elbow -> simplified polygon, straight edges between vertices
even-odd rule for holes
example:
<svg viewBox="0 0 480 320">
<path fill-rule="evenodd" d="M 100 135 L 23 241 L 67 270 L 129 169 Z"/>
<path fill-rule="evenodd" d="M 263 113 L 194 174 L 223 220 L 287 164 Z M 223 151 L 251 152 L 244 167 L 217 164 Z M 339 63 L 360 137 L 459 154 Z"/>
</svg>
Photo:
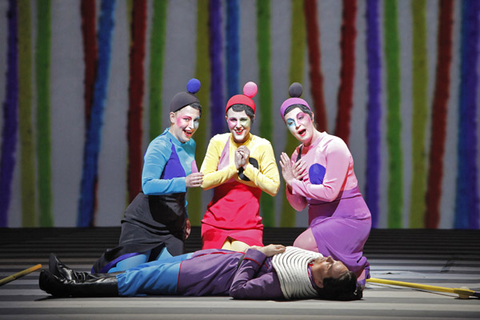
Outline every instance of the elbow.
<svg viewBox="0 0 480 320">
<path fill-rule="evenodd" d="M 301 211 L 305 209 L 307 205 L 307 203 L 304 199 L 296 198 L 289 198 L 288 200 L 292 208 L 296 211 Z"/>
<path fill-rule="evenodd" d="M 298 195 L 293 195 L 287 191 L 286 196 L 288 201 L 293 209 L 296 211 L 302 211 L 307 205 L 306 199 Z"/>
<path fill-rule="evenodd" d="M 276 196 L 279 190 L 280 184 L 277 185 L 272 187 L 265 190 L 265 192 L 269 194 L 269 195 L 273 197 Z"/>
<path fill-rule="evenodd" d="M 229 291 L 229 296 L 235 299 L 244 299 L 245 297 L 245 296 L 242 292 L 242 290 L 238 290 L 240 289 L 232 286 Z"/>
<path fill-rule="evenodd" d="M 307 204 L 303 202 L 299 203 L 290 203 L 293 209 L 298 212 L 304 210 L 306 208 Z"/>
<path fill-rule="evenodd" d="M 207 190 L 211 189 L 215 186 L 209 181 L 207 181 L 204 177 L 204 179 L 201 185 L 201 188 L 206 191 Z"/>
<path fill-rule="evenodd" d="M 148 182 L 150 181 L 147 180 L 142 183 L 142 190 L 145 195 L 150 195 L 152 191 L 150 187 Z"/>
<path fill-rule="evenodd" d="M 255 184 L 260 187 L 263 191 L 267 193 L 273 197 L 276 196 L 280 188 L 280 180 L 277 178 L 271 178 L 265 183 L 261 184 L 260 181 L 255 181 Z"/>
</svg>

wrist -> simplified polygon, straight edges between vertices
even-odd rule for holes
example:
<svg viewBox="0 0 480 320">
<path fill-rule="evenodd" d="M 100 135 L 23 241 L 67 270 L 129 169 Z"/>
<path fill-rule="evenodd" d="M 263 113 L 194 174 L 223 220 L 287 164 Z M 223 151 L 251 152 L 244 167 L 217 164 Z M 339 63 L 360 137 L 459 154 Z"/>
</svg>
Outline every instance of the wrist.
<svg viewBox="0 0 480 320">
<path fill-rule="evenodd" d="M 292 185 L 292 184 L 294 180 L 295 179 L 291 178 L 287 180 L 286 181 L 287 186 L 291 189 Z"/>
</svg>

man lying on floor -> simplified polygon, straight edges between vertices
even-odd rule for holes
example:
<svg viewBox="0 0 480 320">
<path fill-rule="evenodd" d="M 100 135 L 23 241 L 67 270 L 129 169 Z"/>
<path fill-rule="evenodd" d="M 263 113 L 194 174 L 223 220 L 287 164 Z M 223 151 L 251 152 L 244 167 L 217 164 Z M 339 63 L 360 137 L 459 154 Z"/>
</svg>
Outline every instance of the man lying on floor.
<svg viewBox="0 0 480 320">
<path fill-rule="evenodd" d="M 349 271 L 342 262 L 334 260 L 330 257 L 325 258 L 321 254 L 293 247 L 285 247 L 281 245 L 270 245 L 263 247 L 250 247 L 245 253 L 218 249 L 209 249 L 156 261 L 149 262 L 117 274 L 94 274 L 74 271 L 65 265 L 52 254 L 50 258 L 49 272 L 44 270 L 40 273 L 39 284 L 41 289 L 56 297 L 132 296 L 155 295 L 213 296 L 229 295 L 238 299 L 263 299 L 284 300 L 320 298 L 334 300 L 356 300 L 362 298 L 362 290 L 358 287 L 355 274 Z"/>
</svg>

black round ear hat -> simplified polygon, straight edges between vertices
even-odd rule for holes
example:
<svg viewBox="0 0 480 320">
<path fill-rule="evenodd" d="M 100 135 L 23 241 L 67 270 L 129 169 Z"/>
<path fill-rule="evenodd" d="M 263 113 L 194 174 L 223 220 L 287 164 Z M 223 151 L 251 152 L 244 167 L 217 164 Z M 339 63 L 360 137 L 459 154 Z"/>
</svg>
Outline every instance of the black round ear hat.
<svg viewBox="0 0 480 320">
<path fill-rule="evenodd" d="M 172 99 L 170 103 L 170 111 L 175 112 L 179 110 L 184 107 L 193 103 L 199 103 L 199 99 L 194 95 L 200 90 L 201 84 L 199 80 L 195 78 L 193 78 L 188 81 L 187 86 L 187 92 L 180 92 L 176 94 Z"/>
</svg>

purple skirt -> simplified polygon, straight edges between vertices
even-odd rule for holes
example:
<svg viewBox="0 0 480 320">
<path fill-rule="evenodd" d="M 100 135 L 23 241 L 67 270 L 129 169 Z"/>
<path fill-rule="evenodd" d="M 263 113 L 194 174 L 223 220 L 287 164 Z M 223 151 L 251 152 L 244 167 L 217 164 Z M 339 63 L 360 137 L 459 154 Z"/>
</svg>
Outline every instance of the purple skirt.
<svg viewBox="0 0 480 320">
<path fill-rule="evenodd" d="M 343 192 L 339 199 L 332 202 L 321 202 L 310 203 L 309 210 L 309 224 L 317 245 L 319 252 L 325 255 L 329 255 L 333 258 L 341 261 L 347 266 L 349 270 L 359 275 L 368 264 L 367 258 L 363 256 L 363 249 L 369 235 L 371 228 L 371 216 L 368 208 L 363 198 L 358 189 Z"/>
</svg>

